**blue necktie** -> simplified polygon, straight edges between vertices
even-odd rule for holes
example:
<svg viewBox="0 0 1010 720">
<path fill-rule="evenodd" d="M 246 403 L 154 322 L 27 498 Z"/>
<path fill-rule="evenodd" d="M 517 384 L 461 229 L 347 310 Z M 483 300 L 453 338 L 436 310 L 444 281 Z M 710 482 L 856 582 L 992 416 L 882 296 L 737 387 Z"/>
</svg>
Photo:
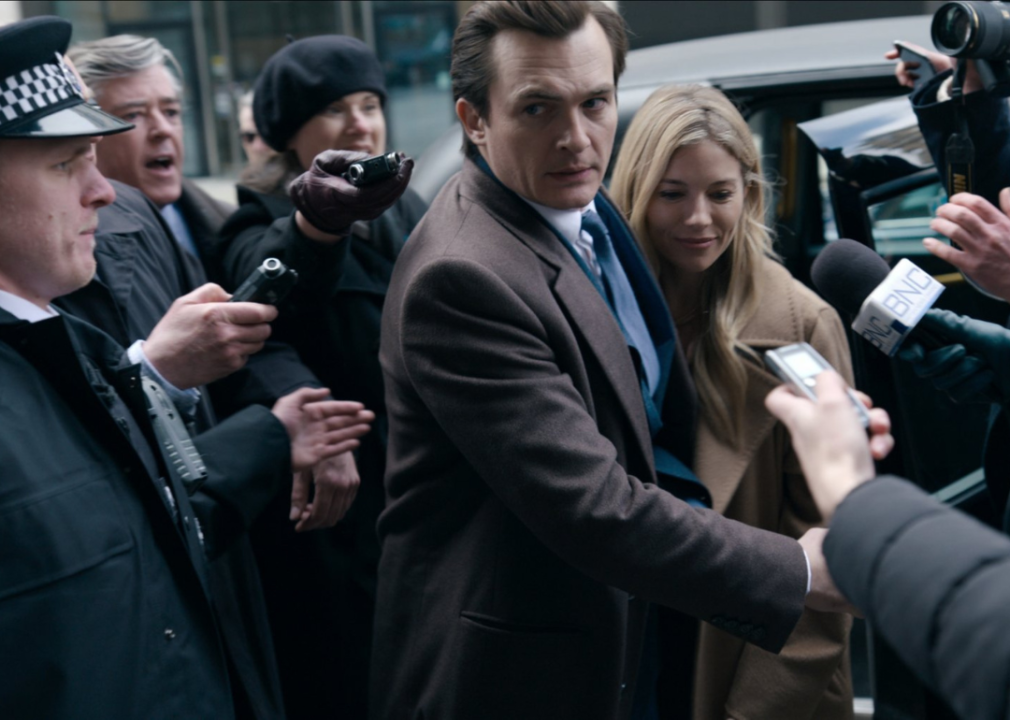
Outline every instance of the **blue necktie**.
<svg viewBox="0 0 1010 720">
<path fill-rule="evenodd" d="M 594 250 L 603 275 L 603 282 L 613 309 L 628 341 L 638 352 L 644 373 L 649 396 L 654 394 L 660 382 L 661 371 L 658 355 L 627 275 L 615 254 L 609 232 L 599 215 L 590 209 L 582 215 L 581 229 L 593 239 Z"/>
</svg>

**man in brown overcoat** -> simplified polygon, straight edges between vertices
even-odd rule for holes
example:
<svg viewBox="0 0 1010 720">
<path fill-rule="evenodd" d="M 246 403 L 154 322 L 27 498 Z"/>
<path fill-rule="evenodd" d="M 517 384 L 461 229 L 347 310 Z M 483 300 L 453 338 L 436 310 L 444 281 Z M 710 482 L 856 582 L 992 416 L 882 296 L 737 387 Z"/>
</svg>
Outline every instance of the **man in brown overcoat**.
<svg viewBox="0 0 1010 720">
<path fill-rule="evenodd" d="M 617 126 L 616 87 L 627 45 L 621 18 L 600 2 L 511 2 L 477 3 L 463 19 L 454 39 L 452 73 L 456 108 L 467 137 L 466 166 L 442 190 L 399 258 L 384 309 L 381 353 L 390 422 L 386 509 L 377 526 L 382 540 L 370 709 L 374 718 L 600 719 L 657 717 L 654 602 L 705 620 L 773 652 L 782 647 L 806 603 L 829 610 L 839 600 L 825 572 L 816 533 L 800 542 L 730 521 L 702 507 L 710 499 L 689 468 L 694 429 L 693 392 L 666 308 L 626 226 L 600 189 Z"/>
</svg>

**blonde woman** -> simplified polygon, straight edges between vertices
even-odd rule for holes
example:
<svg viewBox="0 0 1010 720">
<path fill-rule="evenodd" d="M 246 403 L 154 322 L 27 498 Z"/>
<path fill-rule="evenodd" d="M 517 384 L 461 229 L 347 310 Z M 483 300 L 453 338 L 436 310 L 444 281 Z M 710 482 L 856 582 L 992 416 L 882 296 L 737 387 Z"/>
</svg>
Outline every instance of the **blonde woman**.
<svg viewBox="0 0 1010 720">
<path fill-rule="evenodd" d="M 757 150 L 745 120 L 727 98 L 716 89 L 694 86 L 671 86 L 656 91 L 637 113 L 626 135 L 614 171 L 611 195 L 624 212 L 657 276 L 690 363 L 699 394 L 701 413 L 694 469 L 712 493 L 714 508 L 728 517 L 797 538 L 821 521 L 783 427 L 765 410 L 763 399 L 779 382 L 763 366 L 762 351 L 806 340 L 851 382 L 851 366 L 846 336 L 837 314 L 776 261 L 769 230 L 764 223 L 764 184 Z M 695 666 L 694 720 L 832 720 L 852 717 L 852 694 L 847 647 L 849 616 L 806 611 L 783 651 L 776 656 L 706 624 L 701 629 Z"/>
</svg>

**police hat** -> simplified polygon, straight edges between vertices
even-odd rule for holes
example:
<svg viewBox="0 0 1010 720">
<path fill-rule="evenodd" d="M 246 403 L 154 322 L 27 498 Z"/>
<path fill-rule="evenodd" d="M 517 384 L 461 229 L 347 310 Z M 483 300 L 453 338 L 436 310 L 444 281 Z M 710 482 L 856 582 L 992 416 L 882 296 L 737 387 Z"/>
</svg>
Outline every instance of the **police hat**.
<svg viewBox="0 0 1010 720">
<path fill-rule="evenodd" d="M 63 56 L 69 44 L 72 28 L 70 22 L 54 17 L 37 17 L 0 27 L 0 138 L 50 138 L 106 135 L 132 129 L 132 125 L 116 118 L 85 102 L 80 83 L 64 61 Z"/>
</svg>

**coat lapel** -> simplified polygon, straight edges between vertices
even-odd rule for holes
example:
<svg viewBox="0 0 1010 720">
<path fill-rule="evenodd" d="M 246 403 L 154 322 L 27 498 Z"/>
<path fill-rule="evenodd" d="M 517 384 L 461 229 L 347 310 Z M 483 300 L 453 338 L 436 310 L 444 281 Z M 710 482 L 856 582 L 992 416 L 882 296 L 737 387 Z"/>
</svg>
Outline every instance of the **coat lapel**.
<svg viewBox="0 0 1010 720">
<path fill-rule="evenodd" d="M 777 421 L 765 410 L 763 401 L 767 394 L 779 384 L 778 380 L 749 360 L 744 360 L 747 364 L 747 388 L 740 443 L 734 446 L 717 437 L 707 422 L 702 419 L 698 426 L 697 450 L 694 469 L 711 493 L 714 510 L 724 514 L 755 454 L 770 432 Z"/>
<path fill-rule="evenodd" d="M 484 207 L 506 229 L 557 272 L 552 290 L 558 302 L 570 319 L 573 330 L 582 337 L 608 379 L 633 430 L 640 451 L 650 468 L 654 468 L 651 438 L 636 371 L 624 337 L 607 304 L 570 253 L 538 213 L 525 202 L 468 160 L 463 167 L 464 180 L 460 184 L 464 196 L 472 192 L 470 199 Z"/>
<path fill-rule="evenodd" d="M 712 495 L 714 510 L 723 514 L 731 501 L 756 452 L 774 428 L 776 421 L 765 408 L 763 398 L 781 382 L 758 361 L 745 357 L 747 385 L 739 442 L 735 445 L 722 438 L 717 437 L 710 426 L 703 420 L 698 424 L 698 436 L 695 460 L 695 470 Z M 762 357 L 765 350 L 804 341 L 802 324 L 797 310 L 792 278 L 776 263 L 768 259 L 765 263 L 759 310 L 741 333 L 740 340 Z"/>
</svg>

